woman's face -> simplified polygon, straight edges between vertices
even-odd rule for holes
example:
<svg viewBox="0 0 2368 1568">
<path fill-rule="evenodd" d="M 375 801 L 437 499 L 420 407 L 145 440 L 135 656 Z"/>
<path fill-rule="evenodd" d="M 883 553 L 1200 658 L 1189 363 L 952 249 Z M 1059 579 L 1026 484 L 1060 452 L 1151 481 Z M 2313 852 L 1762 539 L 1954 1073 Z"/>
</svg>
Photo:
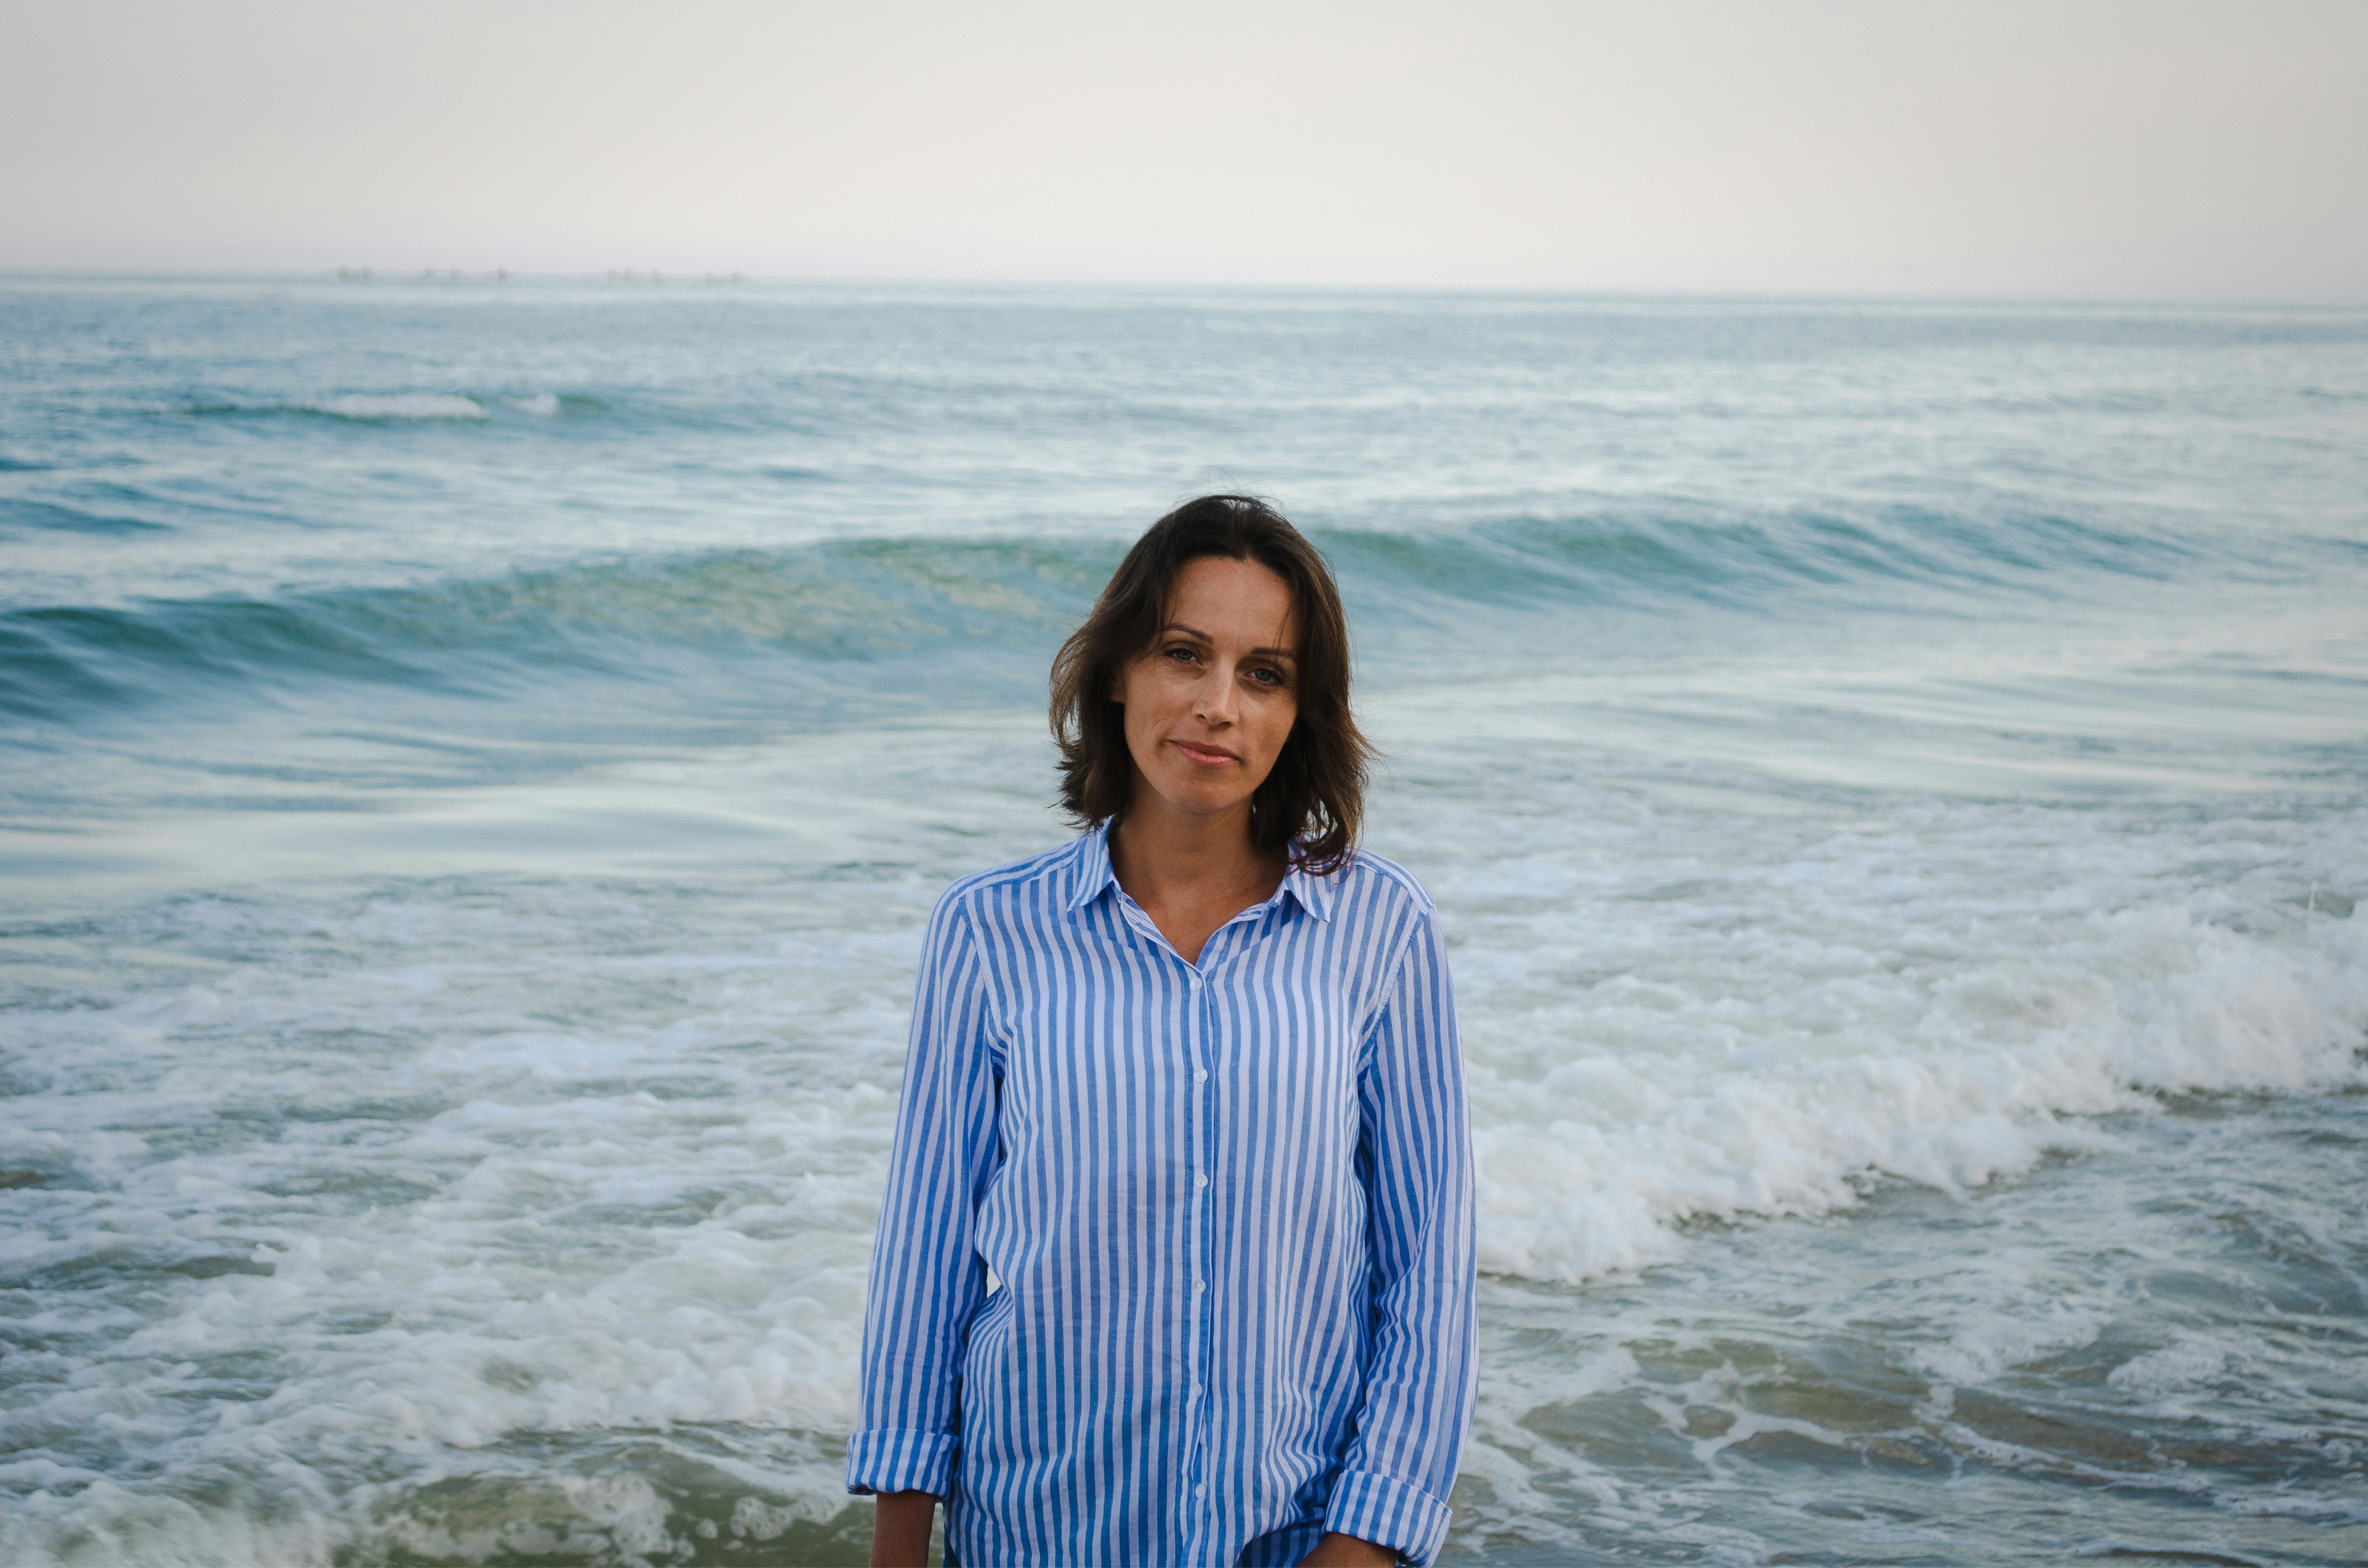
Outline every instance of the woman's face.
<svg viewBox="0 0 2368 1568">
<path fill-rule="evenodd" d="M 1167 607 L 1167 620 L 1149 652 L 1123 667 L 1113 698 L 1123 705 L 1125 735 L 1137 772 L 1137 800 L 1146 789 L 1172 808 L 1198 815 L 1218 814 L 1245 805 L 1273 767 L 1295 722 L 1298 669 L 1290 589 L 1282 578 L 1261 563 L 1202 557 L 1187 563 L 1178 575 Z"/>
</svg>

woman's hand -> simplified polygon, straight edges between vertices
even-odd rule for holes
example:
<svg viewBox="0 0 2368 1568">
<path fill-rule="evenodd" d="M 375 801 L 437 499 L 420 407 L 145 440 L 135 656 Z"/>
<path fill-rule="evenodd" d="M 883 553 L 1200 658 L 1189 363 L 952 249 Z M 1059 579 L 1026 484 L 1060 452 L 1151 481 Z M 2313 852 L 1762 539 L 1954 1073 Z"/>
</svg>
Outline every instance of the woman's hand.
<svg viewBox="0 0 2368 1568">
<path fill-rule="evenodd" d="M 870 1559 L 871 1568 L 927 1568 L 937 1496 L 925 1491 L 910 1491 L 877 1495 L 875 1506 L 875 1527 Z"/>
<path fill-rule="evenodd" d="M 1358 1538 L 1337 1532 L 1326 1534 L 1314 1550 L 1301 1561 L 1301 1568 L 1395 1568 L 1399 1559 L 1395 1551 Z"/>
</svg>

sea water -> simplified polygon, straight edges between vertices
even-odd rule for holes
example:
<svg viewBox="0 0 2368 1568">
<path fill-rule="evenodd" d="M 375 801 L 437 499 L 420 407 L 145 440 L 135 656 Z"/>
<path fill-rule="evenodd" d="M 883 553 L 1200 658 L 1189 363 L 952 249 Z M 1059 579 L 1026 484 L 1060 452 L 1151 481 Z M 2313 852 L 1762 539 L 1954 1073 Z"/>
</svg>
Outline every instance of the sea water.
<svg viewBox="0 0 2368 1568">
<path fill-rule="evenodd" d="M 0 1561 L 33 1564 L 857 1562 L 870 1513 L 840 1490 L 863 1292 L 921 923 L 949 879 L 1061 841 L 1042 717 L 1046 662 L 1134 533 L 1185 495 L 1241 487 L 1276 498 L 1333 559 L 1353 619 L 1361 711 L 1384 750 L 1368 840 L 1426 881 L 1452 943 L 1480 1156 L 1483 1382 L 1446 1556 L 1454 1562 L 2358 1562 L 2368 1553 L 2368 312 L 2332 311 L 534 281 L 12 278 L 0 300 Z"/>
</svg>

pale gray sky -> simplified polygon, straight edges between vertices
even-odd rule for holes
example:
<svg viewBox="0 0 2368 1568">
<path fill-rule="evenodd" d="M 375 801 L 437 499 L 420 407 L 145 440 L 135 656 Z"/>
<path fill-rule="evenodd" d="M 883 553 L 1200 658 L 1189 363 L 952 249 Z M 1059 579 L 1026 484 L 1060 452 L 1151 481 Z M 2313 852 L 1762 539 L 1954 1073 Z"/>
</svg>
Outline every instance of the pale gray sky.
<svg viewBox="0 0 2368 1568">
<path fill-rule="evenodd" d="M 0 39 L 0 267 L 737 270 L 769 275 L 1554 287 L 1557 288 L 2368 301 L 2368 0 L 1896 3 L 1209 3 L 1162 6 L 935 0 L 857 5 L 268 0 L 14 0 Z"/>
</svg>

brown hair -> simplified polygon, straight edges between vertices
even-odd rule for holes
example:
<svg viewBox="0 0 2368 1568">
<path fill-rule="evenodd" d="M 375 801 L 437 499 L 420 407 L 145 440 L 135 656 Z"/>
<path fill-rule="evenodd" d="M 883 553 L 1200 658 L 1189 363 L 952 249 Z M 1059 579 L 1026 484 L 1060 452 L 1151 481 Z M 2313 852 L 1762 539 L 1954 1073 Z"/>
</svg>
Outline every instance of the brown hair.
<svg viewBox="0 0 2368 1568">
<path fill-rule="evenodd" d="M 1125 739 L 1122 706 L 1110 697 L 1125 665 L 1151 650 L 1163 626 L 1177 577 L 1190 561 L 1212 557 L 1255 562 L 1273 571 L 1290 588 L 1297 640 L 1296 720 L 1272 770 L 1251 798 L 1251 840 L 1262 851 L 1292 857 L 1315 874 L 1327 874 L 1348 861 L 1360 826 L 1362 792 L 1373 750 L 1358 729 L 1349 704 L 1350 665 L 1345 614 L 1330 571 L 1315 547 L 1274 508 L 1251 495 L 1212 494 L 1189 501 L 1155 523 L 1125 555 L 1086 621 L 1064 643 L 1052 665 L 1051 723 L 1061 757 L 1062 806 L 1083 825 L 1117 819 L 1133 799 L 1136 771 Z"/>
</svg>

